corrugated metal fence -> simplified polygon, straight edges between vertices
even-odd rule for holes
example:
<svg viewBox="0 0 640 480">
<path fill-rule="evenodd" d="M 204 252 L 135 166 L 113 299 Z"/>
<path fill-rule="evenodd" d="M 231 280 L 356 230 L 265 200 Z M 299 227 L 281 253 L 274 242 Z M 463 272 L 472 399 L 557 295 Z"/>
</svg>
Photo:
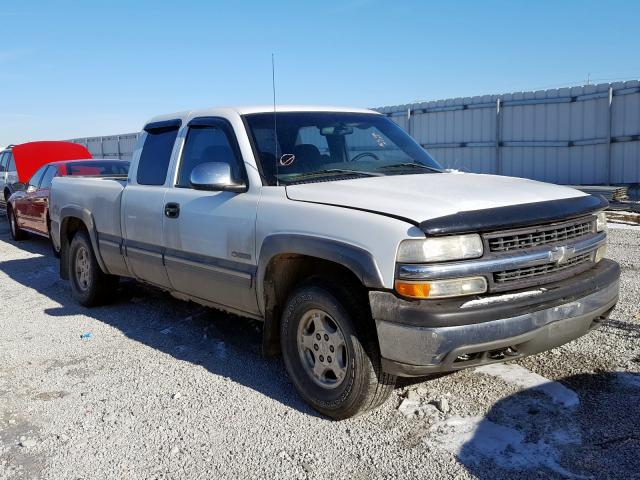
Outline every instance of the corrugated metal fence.
<svg viewBox="0 0 640 480">
<path fill-rule="evenodd" d="M 474 172 L 512 175 L 563 184 L 640 184 L 640 81 L 623 82 L 528 92 L 460 98 L 379 108 L 377 110 L 389 116 L 421 143 L 443 166 Z M 84 144 L 95 157 L 131 159 L 138 133 L 131 133 L 114 136 L 76 139 L 72 141 Z"/>
<path fill-rule="evenodd" d="M 129 133 L 120 135 L 97 137 L 91 137 L 71 139 L 70 141 L 81 144 L 87 147 L 92 156 L 98 158 L 114 158 L 130 160 L 132 156 L 139 133 Z"/>
<path fill-rule="evenodd" d="M 640 182 L 640 83 L 636 81 L 528 92 L 461 98 L 380 108 L 376 109 L 390 117 L 415 138 L 441 163 L 447 167 L 477 172 L 517 176 L 564 184 L 631 184 Z"/>
</svg>

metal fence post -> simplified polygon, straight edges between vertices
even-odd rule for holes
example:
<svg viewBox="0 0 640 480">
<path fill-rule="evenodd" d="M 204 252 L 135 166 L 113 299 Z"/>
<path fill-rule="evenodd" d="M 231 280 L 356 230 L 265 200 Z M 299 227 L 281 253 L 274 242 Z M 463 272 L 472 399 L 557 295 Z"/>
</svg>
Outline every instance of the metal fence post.
<svg viewBox="0 0 640 480">
<path fill-rule="evenodd" d="M 407 131 L 409 135 L 412 135 L 411 120 L 411 109 L 410 106 L 407 110 Z"/>
<path fill-rule="evenodd" d="M 117 137 L 117 156 L 120 161 L 121 158 L 121 151 L 120 142 L 121 138 L 119 134 Z"/>
<path fill-rule="evenodd" d="M 607 163 L 608 185 L 611 185 L 613 180 L 612 147 L 612 135 L 613 111 L 612 113 L 613 105 L 612 101 L 613 97 L 613 88 L 610 86 L 608 90 L 608 105 L 607 109 L 608 113 L 608 125 L 607 148 Z"/>
<path fill-rule="evenodd" d="M 501 175 L 503 170 L 502 166 L 501 149 L 500 145 L 501 139 L 501 99 L 497 99 L 496 102 L 495 130 L 495 145 L 496 167 L 496 174 Z"/>
</svg>

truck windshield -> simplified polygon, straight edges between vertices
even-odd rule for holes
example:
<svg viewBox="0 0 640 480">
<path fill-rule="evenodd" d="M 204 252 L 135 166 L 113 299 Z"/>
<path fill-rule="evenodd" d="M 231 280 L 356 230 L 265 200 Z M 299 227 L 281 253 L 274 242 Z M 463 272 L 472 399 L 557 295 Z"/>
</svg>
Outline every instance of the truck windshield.
<svg viewBox="0 0 640 480">
<path fill-rule="evenodd" d="M 263 176 L 269 185 L 302 183 L 314 181 L 375 176 L 441 172 L 442 168 L 427 152 L 396 124 L 382 115 L 363 113 L 322 112 L 278 112 L 275 117 L 273 113 L 246 114 L 245 119 L 258 154 Z"/>
</svg>

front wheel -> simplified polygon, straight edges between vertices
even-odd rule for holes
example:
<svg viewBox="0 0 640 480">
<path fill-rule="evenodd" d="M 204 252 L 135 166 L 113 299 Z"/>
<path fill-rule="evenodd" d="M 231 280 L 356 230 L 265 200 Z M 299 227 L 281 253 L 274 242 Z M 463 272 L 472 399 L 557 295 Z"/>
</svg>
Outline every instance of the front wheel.
<svg viewBox="0 0 640 480">
<path fill-rule="evenodd" d="M 7 206 L 7 213 L 10 226 L 10 230 L 13 241 L 18 241 L 23 240 L 27 238 L 27 233 L 18 226 L 17 220 L 15 212 L 11 207 Z"/>
<path fill-rule="evenodd" d="M 382 405 L 395 387 L 395 376 L 382 372 L 378 346 L 365 302 L 357 292 L 322 279 L 314 279 L 299 288 L 290 296 L 284 311 L 281 324 L 281 346 L 286 369 L 297 391 L 313 408 L 334 419 L 345 419 Z"/>
<path fill-rule="evenodd" d="M 90 241 L 87 234 L 81 231 L 76 233 L 73 238 L 69 250 L 69 269 L 72 293 L 74 299 L 84 306 L 90 307 L 107 303 L 112 297 L 117 287 L 118 281 L 118 277 L 104 273 L 99 266 Z"/>
</svg>

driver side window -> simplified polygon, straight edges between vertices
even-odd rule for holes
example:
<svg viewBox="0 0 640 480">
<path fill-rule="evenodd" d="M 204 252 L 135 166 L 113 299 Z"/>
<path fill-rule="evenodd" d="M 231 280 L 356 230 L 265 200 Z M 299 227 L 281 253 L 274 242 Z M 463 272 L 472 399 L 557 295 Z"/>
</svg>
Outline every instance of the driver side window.
<svg viewBox="0 0 640 480">
<path fill-rule="evenodd" d="M 51 186 L 53 178 L 57 176 L 57 167 L 53 166 L 50 166 L 46 171 L 43 176 L 41 182 L 40 180 L 39 188 L 42 189 L 49 189 Z"/>
<path fill-rule="evenodd" d="M 48 166 L 43 166 L 35 172 L 29 180 L 27 184 L 27 192 L 31 192 L 35 191 L 38 187 L 40 180 L 41 177 L 47 167 Z"/>
<path fill-rule="evenodd" d="M 189 127 L 181 160 L 176 187 L 191 188 L 190 178 L 192 170 L 202 163 L 215 162 L 227 163 L 230 167 L 232 176 L 235 181 L 240 181 L 243 176 L 240 164 L 241 160 L 233 147 L 229 131 L 221 124 L 216 126 L 214 120 L 211 124 L 203 125 L 193 125 Z"/>
</svg>

